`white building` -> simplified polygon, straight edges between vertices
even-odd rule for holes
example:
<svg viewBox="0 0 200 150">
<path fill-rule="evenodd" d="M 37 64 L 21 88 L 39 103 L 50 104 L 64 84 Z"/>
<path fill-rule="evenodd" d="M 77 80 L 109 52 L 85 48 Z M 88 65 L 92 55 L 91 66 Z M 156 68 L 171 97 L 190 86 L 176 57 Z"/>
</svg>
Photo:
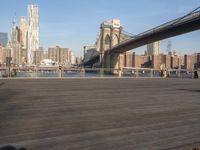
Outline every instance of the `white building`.
<svg viewBox="0 0 200 150">
<path fill-rule="evenodd" d="M 43 59 L 40 64 L 40 66 L 54 66 L 55 65 L 55 61 L 54 61 L 51 59 Z"/>
<path fill-rule="evenodd" d="M 33 64 L 33 56 L 34 50 L 35 52 L 38 48 L 39 50 L 39 9 L 38 5 L 28 5 L 28 64 Z"/>
<path fill-rule="evenodd" d="M 21 16 L 20 19 L 20 30 L 21 34 L 20 37 L 21 35 L 20 41 L 20 45 L 21 43 L 22 48 L 26 49 L 27 47 L 26 48 L 27 42 L 27 24 L 26 17 L 25 16 Z"/>
<path fill-rule="evenodd" d="M 75 57 L 73 53 L 71 53 L 71 64 L 74 65 L 75 63 Z"/>
<path fill-rule="evenodd" d="M 150 56 L 155 55 L 159 55 L 160 53 L 160 41 L 156 41 L 158 42 L 151 43 L 147 45 L 147 55 Z"/>
</svg>

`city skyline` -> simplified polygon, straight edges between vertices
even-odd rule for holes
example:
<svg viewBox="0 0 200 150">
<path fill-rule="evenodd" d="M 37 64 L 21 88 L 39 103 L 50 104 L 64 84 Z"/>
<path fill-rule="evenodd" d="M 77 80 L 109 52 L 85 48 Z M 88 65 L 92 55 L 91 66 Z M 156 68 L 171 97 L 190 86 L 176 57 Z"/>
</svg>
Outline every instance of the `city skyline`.
<svg viewBox="0 0 200 150">
<path fill-rule="evenodd" d="M 36 0 L 34 1 L 31 0 L 27 1 L 22 0 L 18 1 L 14 0 L 11 5 L 9 1 L 4 2 L 5 6 L 1 11 L 5 12 L 0 17 L 0 32 L 10 32 L 11 21 L 16 11 L 16 21 L 19 25 L 19 17 L 26 15 L 27 4 L 38 4 L 40 8 L 40 30 L 41 44 L 47 52 L 47 48 L 58 45 L 64 47 L 68 47 L 73 50 L 74 54 L 79 56 L 83 55 L 83 46 L 95 43 L 96 37 L 100 30 L 100 23 L 108 19 L 116 18 L 120 19 L 124 30 L 136 34 L 140 33 L 147 30 L 178 17 L 180 17 L 188 13 L 200 5 L 200 0 L 191 0 L 190 2 L 183 0 L 177 2 L 165 0 L 161 2 L 157 0 L 150 2 L 146 0 L 131 2 L 133 1 L 127 0 L 122 4 L 121 2 L 117 3 L 112 0 L 108 2 L 104 0 L 100 1 L 95 1 L 87 0 L 83 2 L 79 0 L 73 1 L 61 1 L 57 2 Z M 172 49 L 182 54 L 187 53 L 199 52 L 200 48 L 200 31 L 196 31 L 191 33 L 186 34 L 173 38 L 168 39 L 161 41 L 161 52 L 166 52 L 168 40 L 172 41 Z M 143 53 L 146 47 L 142 47 L 134 50 L 137 53 Z M 21 4 L 16 6 L 16 3 Z M 9 5 L 9 9 L 4 9 L 8 7 Z"/>
</svg>

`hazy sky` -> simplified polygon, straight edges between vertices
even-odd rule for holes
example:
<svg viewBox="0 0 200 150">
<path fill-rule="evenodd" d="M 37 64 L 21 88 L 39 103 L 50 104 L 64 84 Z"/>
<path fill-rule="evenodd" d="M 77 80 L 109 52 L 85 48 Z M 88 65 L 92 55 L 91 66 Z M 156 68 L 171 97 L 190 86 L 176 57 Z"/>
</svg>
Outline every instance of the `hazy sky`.
<svg viewBox="0 0 200 150">
<path fill-rule="evenodd" d="M 11 24 L 11 20 L 16 12 L 16 22 L 19 23 L 19 16 L 27 16 L 27 4 L 38 4 L 40 11 L 40 45 L 44 47 L 47 51 L 48 47 L 56 46 L 57 45 L 70 48 L 76 56 L 83 54 L 83 46 L 93 44 L 100 29 L 100 24 L 105 20 L 115 18 L 120 19 L 124 30 L 134 34 L 137 34 L 149 29 L 186 14 L 200 5 L 200 0 L 1 0 L 0 19 L 0 32 L 10 32 Z M 172 49 L 176 49 L 178 53 L 184 54 L 185 53 L 200 52 L 200 30 L 197 31 L 161 41 L 161 52 L 166 52 L 167 42 L 172 40 Z M 134 50 L 142 54 L 146 47 L 142 47 Z"/>
</svg>

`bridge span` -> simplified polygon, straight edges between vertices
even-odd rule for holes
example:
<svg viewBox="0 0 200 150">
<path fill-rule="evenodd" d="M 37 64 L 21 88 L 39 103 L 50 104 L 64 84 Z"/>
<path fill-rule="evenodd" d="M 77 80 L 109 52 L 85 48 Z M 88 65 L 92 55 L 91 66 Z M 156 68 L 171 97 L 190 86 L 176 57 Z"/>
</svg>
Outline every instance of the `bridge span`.
<svg viewBox="0 0 200 150">
<path fill-rule="evenodd" d="M 128 40 L 121 42 L 118 44 L 106 50 L 100 54 L 93 57 L 88 61 L 83 64 L 85 66 L 93 64 L 99 61 L 102 54 L 102 67 L 106 68 L 110 68 L 119 69 L 119 64 L 118 60 L 119 58 L 119 54 L 145 45 L 151 43 L 161 40 L 176 36 L 194 31 L 200 29 L 200 11 L 198 11 L 194 10 L 194 11 L 184 16 L 171 21 L 144 32 L 132 37 Z"/>
<path fill-rule="evenodd" d="M 182 17 L 166 23 L 157 27 L 144 32 L 135 36 L 134 36 L 129 40 L 123 42 L 118 45 L 115 46 L 110 49 L 107 50 L 107 52 L 112 53 L 122 53 L 127 51 L 156 41 L 161 40 L 179 35 L 194 31 L 200 29 L 200 11 L 199 11 L 186 16 Z"/>
</svg>

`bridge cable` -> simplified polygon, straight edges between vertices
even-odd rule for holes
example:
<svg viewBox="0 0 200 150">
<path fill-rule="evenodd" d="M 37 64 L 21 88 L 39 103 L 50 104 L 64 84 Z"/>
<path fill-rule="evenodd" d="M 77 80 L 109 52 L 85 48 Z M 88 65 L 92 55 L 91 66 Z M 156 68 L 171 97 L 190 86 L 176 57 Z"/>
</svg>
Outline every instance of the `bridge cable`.
<svg viewBox="0 0 200 150">
<path fill-rule="evenodd" d="M 197 11 L 199 8 L 200 10 L 200 6 L 199 6 L 187 14 L 182 17 L 178 18 L 176 21 L 171 24 L 172 25 L 173 25 L 185 18 L 191 15 Z"/>
</svg>

